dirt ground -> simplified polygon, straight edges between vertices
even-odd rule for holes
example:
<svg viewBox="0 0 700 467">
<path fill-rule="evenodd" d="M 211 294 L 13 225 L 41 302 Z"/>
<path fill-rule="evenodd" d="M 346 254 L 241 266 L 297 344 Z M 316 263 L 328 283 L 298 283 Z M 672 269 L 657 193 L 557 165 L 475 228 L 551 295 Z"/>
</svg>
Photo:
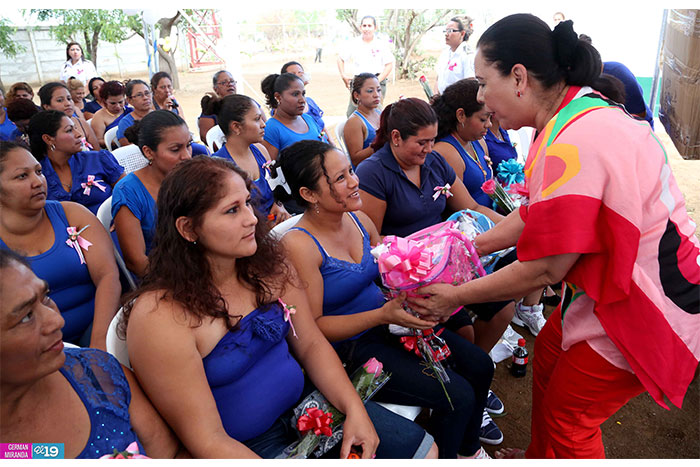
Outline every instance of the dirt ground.
<svg viewBox="0 0 700 467">
<path fill-rule="evenodd" d="M 666 410 L 655 404 L 647 393 L 632 400 L 602 425 L 603 438 L 608 458 L 624 459 L 637 458 L 700 458 L 700 389 L 697 376 L 686 395 L 682 410 L 675 408 Z M 338 74 L 334 55 L 327 56 L 322 63 L 313 64 L 313 55 L 297 56 L 279 54 L 256 56 L 255 63 L 244 64 L 244 79 L 254 87 L 255 92 L 239 83 L 239 92 L 253 97 L 263 105 L 264 99 L 259 87 L 260 81 L 269 73 L 277 73 L 285 61 L 296 60 L 302 63 L 312 79 L 306 90 L 325 112 L 324 118 L 331 130 L 344 118 L 348 95 Z M 531 368 L 524 379 L 513 378 L 508 371 L 508 360 L 497 365 L 492 389 L 502 398 L 506 408 L 506 415 L 495 420 L 505 435 L 502 447 L 527 447 L 530 435 Z M 655 124 L 657 133 L 666 147 L 674 174 L 686 198 L 688 212 L 696 222 L 700 221 L 700 161 L 683 161 L 658 120 Z M 211 90 L 211 72 L 181 73 L 182 88 L 175 93 L 185 111 L 189 127 L 197 134 L 196 118 L 199 114 L 199 100 L 205 92 Z M 389 84 L 385 102 L 392 102 L 402 95 L 406 97 L 426 97 L 417 81 L 397 81 Z M 526 328 L 513 327 L 526 338 L 529 351 L 533 355 L 534 338 Z M 487 451 L 493 455 L 496 448 L 486 446 Z M 429 81 L 433 82 L 435 74 L 428 74 Z M 545 315 L 549 315 L 553 309 L 547 308 Z"/>
</svg>

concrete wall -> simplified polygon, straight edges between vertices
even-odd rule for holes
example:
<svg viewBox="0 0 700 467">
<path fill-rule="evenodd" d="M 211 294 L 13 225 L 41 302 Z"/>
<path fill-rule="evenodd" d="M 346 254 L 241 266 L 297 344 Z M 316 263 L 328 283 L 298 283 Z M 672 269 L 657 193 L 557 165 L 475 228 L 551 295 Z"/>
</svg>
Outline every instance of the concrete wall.
<svg viewBox="0 0 700 467">
<path fill-rule="evenodd" d="M 18 28 L 13 35 L 13 39 L 24 46 L 25 51 L 12 59 L 0 54 L 0 71 L 3 83 L 7 89 L 13 82 L 24 81 L 38 85 L 58 79 L 60 71 L 66 59 L 65 45 L 56 41 L 50 34 L 49 27 L 41 26 L 30 28 Z M 116 44 L 100 41 L 97 52 L 99 62 L 95 64 L 99 75 L 106 79 L 121 79 L 129 77 L 148 78 L 147 54 L 144 40 L 140 36 L 136 35 L 121 43 Z M 184 34 L 180 34 L 179 44 L 176 53 L 176 60 L 179 69 L 187 69 L 189 55 Z"/>
</svg>

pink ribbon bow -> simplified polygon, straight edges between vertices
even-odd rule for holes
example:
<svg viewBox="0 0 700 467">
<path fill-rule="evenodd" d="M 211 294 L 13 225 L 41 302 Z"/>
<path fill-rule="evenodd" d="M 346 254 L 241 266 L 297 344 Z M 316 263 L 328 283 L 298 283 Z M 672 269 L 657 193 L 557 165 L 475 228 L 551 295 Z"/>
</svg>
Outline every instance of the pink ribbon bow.
<svg viewBox="0 0 700 467">
<path fill-rule="evenodd" d="M 384 274 L 387 285 L 391 284 L 392 287 L 401 287 L 418 283 L 428 274 L 432 264 L 432 253 L 423 243 L 399 237 L 395 237 L 388 247 L 388 251 L 380 256 L 378 260 L 379 271 Z"/>
<path fill-rule="evenodd" d="M 266 162 L 262 165 L 262 169 L 265 170 L 269 170 L 269 169 L 274 163 L 275 162 L 271 160 Z"/>
<path fill-rule="evenodd" d="M 298 338 L 293 323 L 290 316 L 296 314 L 296 307 L 287 305 L 281 298 L 278 298 L 278 301 L 282 306 L 284 310 L 284 321 L 289 322 L 293 333 L 294 337 Z"/>
<path fill-rule="evenodd" d="M 99 183 L 104 181 L 100 180 L 95 180 L 95 175 L 87 175 L 87 183 L 81 183 L 81 187 L 84 189 L 83 193 L 89 197 L 92 187 L 95 187 L 99 189 L 104 193 L 107 188 Z"/>
<path fill-rule="evenodd" d="M 80 236 L 83 231 L 89 227 L 89 224 L 84 227 L 77 233 L 75 227 L 67 227 L 67 232 L 70 237 L 66 240 L 66 244 L 70 247 L 75 249 L 77 253 L 80 260 L 81 264 L 85 263 L 84 255 L 83 254 L 81 248 L 87 250 L 93 244 Z"/>
<path fill-rule="evenodd" d="M 435 192 L 433 196 L 434 201 L 436 201 L 437 200 L 439 196 L 444 194 L 446 198 L 453 196 L 453 195 L 450 191 L 451 186 L 450 184 L 446 184 L 443 186 L 436 186 L 434 189 Z"/>
</svg>

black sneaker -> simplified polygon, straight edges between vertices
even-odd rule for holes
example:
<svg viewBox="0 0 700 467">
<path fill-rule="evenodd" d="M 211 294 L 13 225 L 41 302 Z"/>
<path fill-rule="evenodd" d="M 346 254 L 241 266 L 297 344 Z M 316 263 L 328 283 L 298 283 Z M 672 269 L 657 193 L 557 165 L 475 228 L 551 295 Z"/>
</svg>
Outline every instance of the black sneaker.
<svg viewBox="0 0 700 467">
<path fill-rule="evenodd" d="M 484 409 L 481 428 L 480 429 L 479 438 L 481 442 L 486 444 L 493 445 L 497 445 L 503 442 L 503 434 L 491 418 L 488 412 Z"/>
<path fill-rule="evenodd" d="M 504 411 L 504 405 L 495 393 L 491 390 L 489 390 L 485 410 L 491 414 L 498 415 L 502 414 Z"/>
</svg>

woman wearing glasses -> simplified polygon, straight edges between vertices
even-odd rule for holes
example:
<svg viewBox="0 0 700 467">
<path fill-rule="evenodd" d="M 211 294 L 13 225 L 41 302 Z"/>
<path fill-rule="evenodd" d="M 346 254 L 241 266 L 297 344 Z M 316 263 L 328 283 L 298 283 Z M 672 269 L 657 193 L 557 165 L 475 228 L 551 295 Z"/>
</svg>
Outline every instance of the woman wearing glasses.
<svg viewBox="0 0 700 467">
<path fill-rule="evenodd" d="M 123 146 L 130 144 L 124 134 L 125 130 L 154 110 L 151 91 L 147 83 L 138 79 L 128 81 L 125 88 L 128 105 L 129 104 L 135 109 L 130 113 L 122 118 L 118 125 L 117 136 L 120 145 Z"/>
<path fill-rule="evenodd" d="M 468 50 L 466 43 L 473 31 L 470 17 L 453 17 L 447 24 L 444 31 L 447 48 L 442 53 L 438 61 L 437 71 L 438 75 L 434 90 L 438 94 L 442 94 L 447 86 L 465 78 L 474 77 L 474 54 Z"/>
</svg>

